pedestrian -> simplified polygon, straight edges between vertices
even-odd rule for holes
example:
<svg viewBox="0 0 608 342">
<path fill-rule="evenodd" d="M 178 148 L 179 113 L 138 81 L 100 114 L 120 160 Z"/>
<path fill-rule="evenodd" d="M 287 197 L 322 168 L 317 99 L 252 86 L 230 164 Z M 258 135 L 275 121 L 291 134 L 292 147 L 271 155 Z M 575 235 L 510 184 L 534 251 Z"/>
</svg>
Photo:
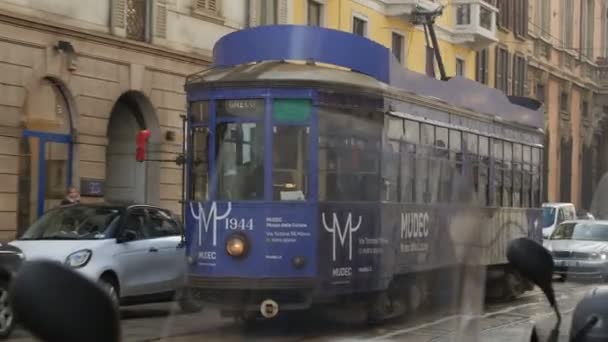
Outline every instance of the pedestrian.
<svg viewBox="0 0 608 342">
<path fill-rule="evenodd" d="M 78 190 L 75 186 L 70 186 L 69 188 L 68 186 L 66 197 L 62 200 L 61 205 L 75 204 L 80 203 L 80 194 Z"/>
</svg>

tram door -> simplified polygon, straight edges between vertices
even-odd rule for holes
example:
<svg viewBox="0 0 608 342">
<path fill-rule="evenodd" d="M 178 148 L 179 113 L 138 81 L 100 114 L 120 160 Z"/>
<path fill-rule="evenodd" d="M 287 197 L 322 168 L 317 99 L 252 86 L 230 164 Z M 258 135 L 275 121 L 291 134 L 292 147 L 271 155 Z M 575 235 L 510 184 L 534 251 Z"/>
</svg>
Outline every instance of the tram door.
<svg viewBox="0 0 608 342">
<path fill-rule="evenodd" d="M 311 99 L 274 99 L 272 109 L 272 196 L 274 201 L 307 201 L 316 198 L 316 185 L 314 168 L 316 157 L 311 129 L 312 107 Z"/>
</svg>

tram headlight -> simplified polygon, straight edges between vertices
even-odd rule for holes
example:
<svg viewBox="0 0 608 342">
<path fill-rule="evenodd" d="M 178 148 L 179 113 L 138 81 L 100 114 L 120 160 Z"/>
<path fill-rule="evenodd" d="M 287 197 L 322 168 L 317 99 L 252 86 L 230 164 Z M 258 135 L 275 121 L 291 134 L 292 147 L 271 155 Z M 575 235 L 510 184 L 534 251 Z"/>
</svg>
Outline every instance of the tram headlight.
<svg viewBox="0 0 608 342">
<path fill-rule="evenodd" d="M 234 234 L 227 239 L 226 246 L 226 250 L 229 255 L 235 257 L 241 257 L 245 255 L 247 251 L 247 242 L 244 236 L 238 234 Z"/>
</svg>

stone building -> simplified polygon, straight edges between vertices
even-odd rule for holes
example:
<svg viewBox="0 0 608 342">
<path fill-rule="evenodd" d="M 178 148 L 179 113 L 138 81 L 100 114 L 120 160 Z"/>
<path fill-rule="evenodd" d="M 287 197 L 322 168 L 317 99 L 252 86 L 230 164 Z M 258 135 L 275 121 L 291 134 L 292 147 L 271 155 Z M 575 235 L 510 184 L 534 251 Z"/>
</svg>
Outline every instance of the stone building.
<svg viewBox="0 0 608 342">
<path fill-rule="evenodd" d="M 285 22 L 288 14 L 288 0 L 273 1 L 271 7 L 259 0 L 80 0 L 76 2 L 69 0 L 0 0 L 0 223 L 0 240 L 11 239 L 36 217 L 59 202 L 70 183 L 80 188 L 85 202 L 117 199 L 158 204 L 172 209 L 179 213 L 181 193 L 181 169 L 173 163 L 153 162 L 138 163 L 135 159 L 135 136 L 142 127 L 151 130 L 149 159 L 172 159 L 181 151 L 182 116 L 186 110 L 186 101 L 183 87 L 186 75 L 204 69 L 211 62 L 211 49 L 218 38 L 234 30 L 262 23 Z"/>
</svg>

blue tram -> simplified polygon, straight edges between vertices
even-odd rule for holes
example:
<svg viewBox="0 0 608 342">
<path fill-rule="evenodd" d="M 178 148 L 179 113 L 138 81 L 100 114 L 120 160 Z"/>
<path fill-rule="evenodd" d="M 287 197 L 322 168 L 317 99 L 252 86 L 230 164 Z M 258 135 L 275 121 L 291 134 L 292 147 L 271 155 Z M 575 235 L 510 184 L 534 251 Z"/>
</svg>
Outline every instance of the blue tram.
<svg viewBox="0 0 608 342">
<path fill-rule="evenodd" d="M 457 279 L 440 278 L 461 266 L 473 264 L 487 268 L 487 293 L 502 296 L 519 294 L 531 287 L 506 266 L 505 248 L 509 240 L 524 235 L 541 241 L 540 210 L 542 188 L 543 114 L 540 105 L 532 100 L 505 96 L 502 92 L 460 77 L 439 81 L 404 69 L 386 47 L 349 33 L 316 27 L 280 25 L 247 29 L 226 35 L 215 45 L 213 67 L 188 77 L 186 85 L 188 106 L 186 153 L 187 197 L 185 212 L 189 284 L 205 302 L 219 304 L 226 314 L 243 317 L 252 312 L 271 318 L 280 310 L 302 310 L 319 303 L 328 306 L 348 302 L 365 303 L 371 319 L 381 319 L 421 304 L 433 283 L 445 288 Z"/>
</svg>

